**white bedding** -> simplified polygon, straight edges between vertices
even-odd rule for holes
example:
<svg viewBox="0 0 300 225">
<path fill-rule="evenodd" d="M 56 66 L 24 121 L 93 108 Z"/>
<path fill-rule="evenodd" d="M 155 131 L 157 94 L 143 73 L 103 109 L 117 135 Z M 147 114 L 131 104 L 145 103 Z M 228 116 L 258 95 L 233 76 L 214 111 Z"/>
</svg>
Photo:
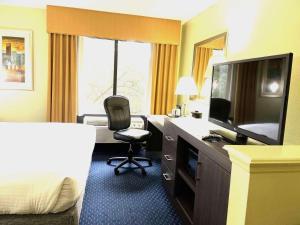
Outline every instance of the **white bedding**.
<svg viewBox="0 0 300 225">
<path fill-rule="evenodd" d="M 278 123 L 257 123 L 253 124 L 250 124 L 240 125 L 237 127 L 256 133 L 262 135 L 264 135 L 272 139 L 277 140 L 278 135 L 279 125 Z"/>
<path fill-rule="evenodd" d="M 63 211 L 73 206 L 81 196 L 84 191 L 89 169 L 96 136 L 95 127 L 81 124 L 43 123 L 0 123 L 0 214 L 38 214 L 55 213 Z"/>
</svg>

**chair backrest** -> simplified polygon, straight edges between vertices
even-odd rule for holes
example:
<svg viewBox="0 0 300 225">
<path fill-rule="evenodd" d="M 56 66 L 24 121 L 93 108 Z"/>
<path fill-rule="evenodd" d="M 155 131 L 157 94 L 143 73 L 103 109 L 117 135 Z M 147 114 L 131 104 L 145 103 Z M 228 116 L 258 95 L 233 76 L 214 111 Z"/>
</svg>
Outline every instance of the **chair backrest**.
<svg viewBox="0 0 300 225">
<path fill-rule="evenodd" d="M 108 128 L 111 130 L 118 130 L 127 129 L 130 125 L 131 121 L 130 110 L 129 101 L 126 97 L 118 95 L 114 95 L 116 96 L 111 96 L 105 99 L 104 102 L 104 106 L 108 119 Z"/>
<path fill-rule="evenodd" d="M 211 98 L 210 113 L 210 117 L 224 122 L 228 122 L 231 106 L 231 102 L 225 99 L 219 98 Z"/>
</svg>

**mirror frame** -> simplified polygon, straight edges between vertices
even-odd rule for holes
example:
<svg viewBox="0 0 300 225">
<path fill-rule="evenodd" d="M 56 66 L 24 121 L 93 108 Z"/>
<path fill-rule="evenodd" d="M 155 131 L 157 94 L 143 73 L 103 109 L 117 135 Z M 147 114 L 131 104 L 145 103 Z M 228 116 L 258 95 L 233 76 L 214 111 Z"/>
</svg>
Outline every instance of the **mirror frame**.
<svg viewBox="0 0 300 225">
<path fill-rule="evenodd" d="M 226 57 L 227 53 L 226 55 L 227 43 L 227 32 L 226 32 L 219 34 L 211 37 L 207 39 L 201 41 L 194 44 L 193 56 L 192 69 L 192 76 L 193 74 L 195 60 L 195 56 L 196 48 L 198 47 L 206 44 L 222 37 L 224 37 L 224 54 Z"/>
</svg>

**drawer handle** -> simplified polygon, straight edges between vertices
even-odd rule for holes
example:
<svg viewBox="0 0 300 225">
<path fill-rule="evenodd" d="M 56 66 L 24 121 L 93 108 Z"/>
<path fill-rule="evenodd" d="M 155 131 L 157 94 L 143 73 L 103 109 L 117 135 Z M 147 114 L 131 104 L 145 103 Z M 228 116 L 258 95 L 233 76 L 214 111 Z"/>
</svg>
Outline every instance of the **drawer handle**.
<svg viewBox="0 0 300 225">
<path fill-rule="evenodd" d="M 168 141 L 174 141 L 174 140 L 171 136 L 165 135 L 165 139 Z"/>
<path fill-rule="evenodd" d="M 163 176 L 166 181 L 168 181 L 172 180 L 171 176 L 167 173 L 163 173 Z"/>
<path fill-rule="evenodd" d="M 167 159 L 165 160 L 172 161 L 173 160 L 171 156 L 169 155 L 165 155 L 163 156 Z"/>
</svg>

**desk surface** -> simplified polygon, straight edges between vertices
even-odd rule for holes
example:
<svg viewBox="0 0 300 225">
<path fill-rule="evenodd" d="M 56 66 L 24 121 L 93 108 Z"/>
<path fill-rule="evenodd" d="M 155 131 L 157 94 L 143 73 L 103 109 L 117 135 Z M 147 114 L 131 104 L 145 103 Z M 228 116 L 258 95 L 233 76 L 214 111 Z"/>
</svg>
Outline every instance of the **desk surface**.
<svg viewBox="0 0 300 225">
<path fill-rule="evenodd" d="M 249 163 L 262 162 L 266 163 L 267 162 L 281 161 L 292 163 L 300 163 L 300 149 L 299 145 L 289 146 L 285 145 L 285 146 L 258 145 L 257 145 L 231 145 L 223 147 L 224 149 L 236 155 Z M 153 115 L 148 118 L 158 129 L 163 130 L 164 122 L 166 118 L 178 127 L 185 131 L 191 135 L 199 139 L 202 139 L 202 137 L 208 135 L 210 130 L 218 129 L 219 127 L 207 121 L 202 119 L 198 119 L 191 117 L 187 117 L 171 118 L 166 116 L 160 115 Z"/>
<path fill-rule="evenodd" d="M 165 117 L 166 118 L 168 117 L 165 115 L 149 115 L 148 117 L 147 115 L 147 120 L 163 133 L 164 121 Z"/>
<path fill-rule="evenodd" d="M 185 131 L 191 135 L 199 139 L 202 139 L 203 136 L 205 136 L 209 135 L 209 131 L 217 128 L 217 126 L 205 120 L 191 117 L 181 117 L 177 118 L 170 118 L 170 121 L 178 127 Z"/>
<path fill-rule="evenodd" d="M 201 139 L 204 136 L 208 135 L 208 131 L 218 128 L 213 124 L 207 121 L 202 119 L 198 119 L 191 117 L 183 117 L 173 118 L 163 115 L 151 115 L 147 117 L 148 121 L 150 122 L 157 128 L 162 132 L 163 132 L 165 118 L 173 122 L 172 123 L 196 137 Z"/>
</svg>

